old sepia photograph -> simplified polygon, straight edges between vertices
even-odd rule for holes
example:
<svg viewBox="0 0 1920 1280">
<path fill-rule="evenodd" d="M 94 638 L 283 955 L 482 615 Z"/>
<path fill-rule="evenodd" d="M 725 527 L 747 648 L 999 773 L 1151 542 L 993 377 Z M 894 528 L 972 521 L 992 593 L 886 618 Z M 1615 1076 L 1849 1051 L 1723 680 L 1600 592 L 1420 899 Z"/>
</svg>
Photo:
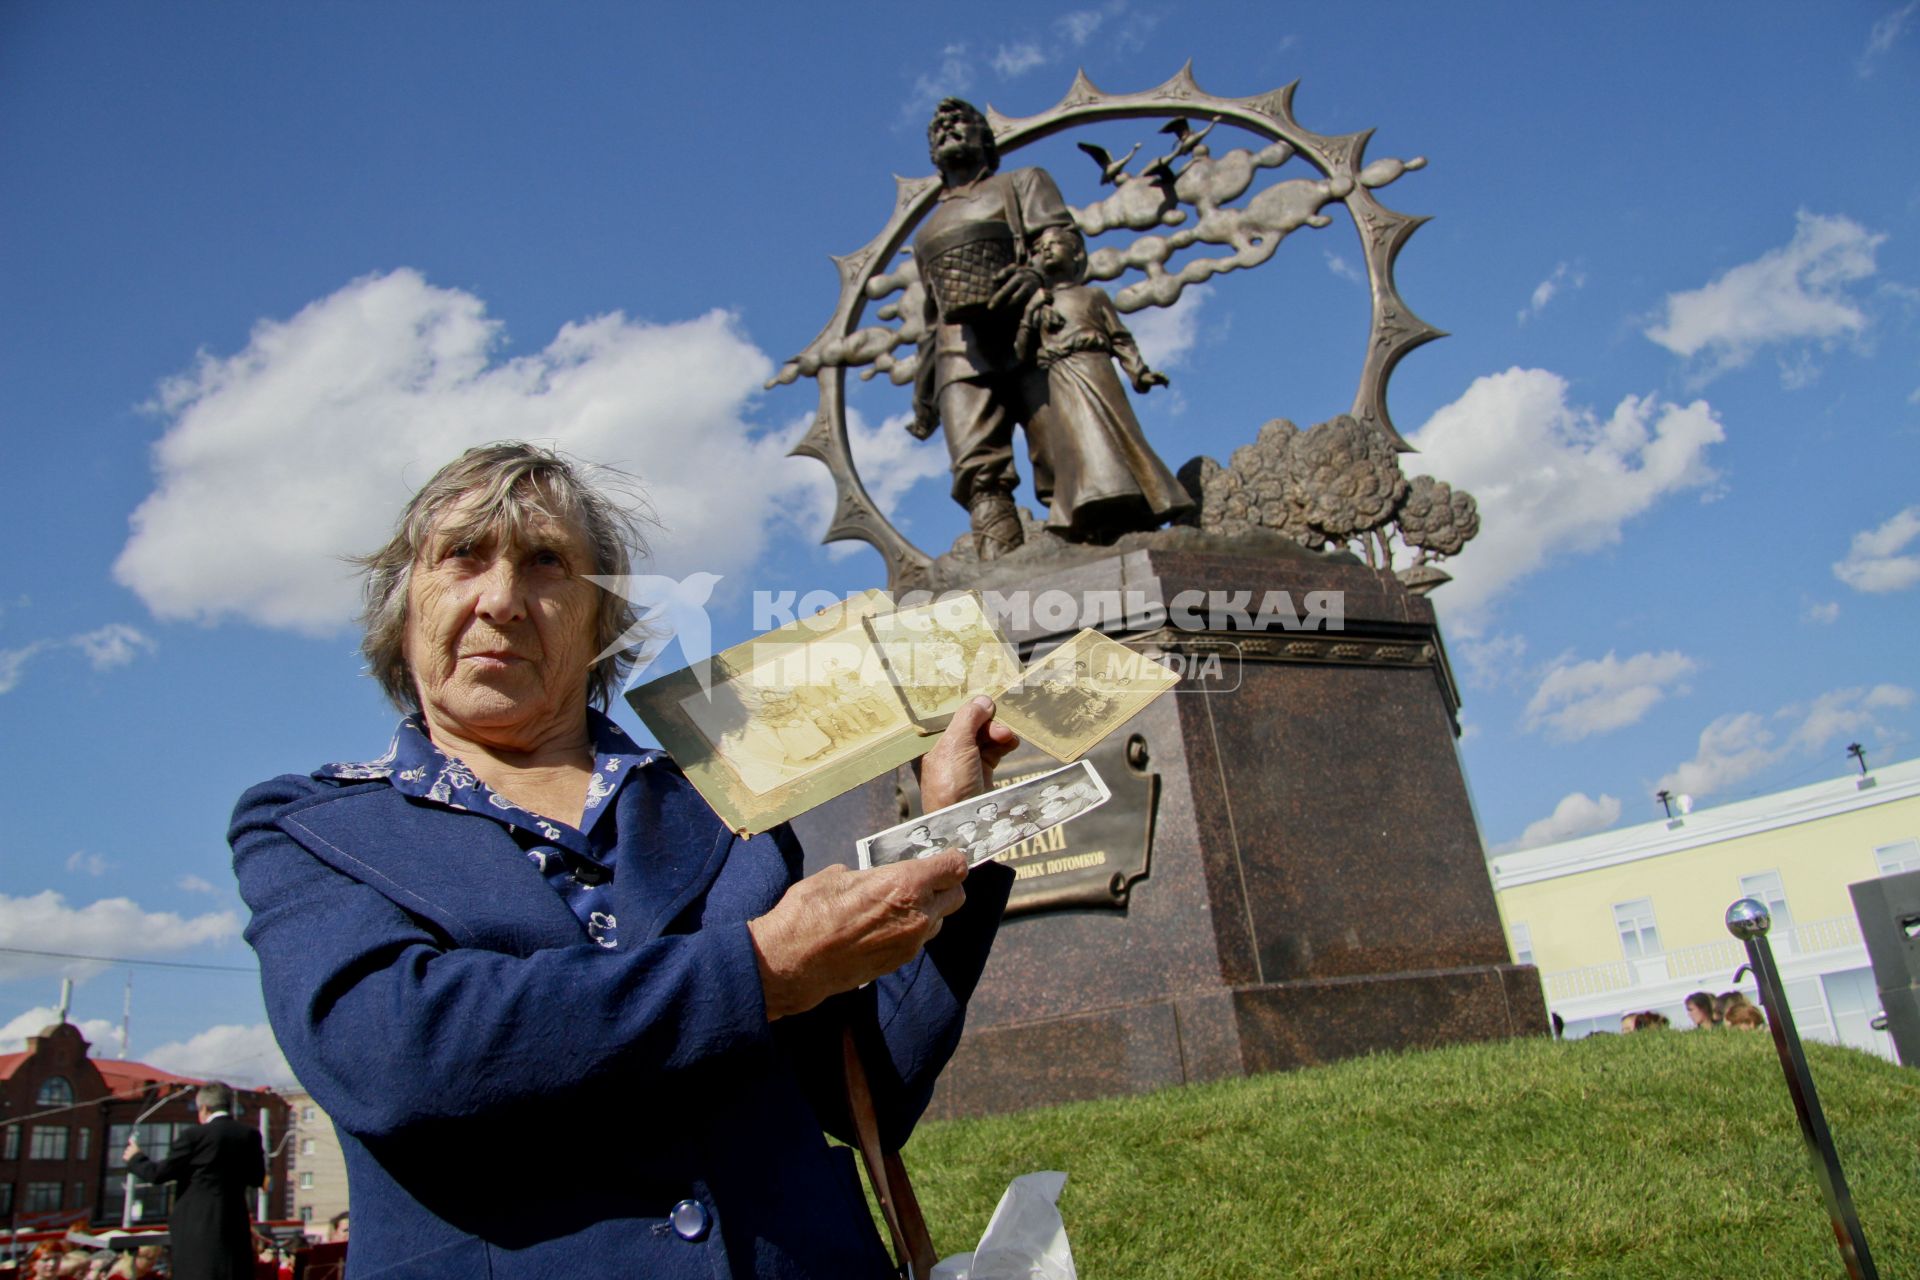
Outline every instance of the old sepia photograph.
<svg viewBox="0 0 1920 1280">
<path fill-rule="evenodd" d="M 999 718 L 1026 740 L 1062 761 L 1073 761 L 1179 681 L 1177 675 L 1156 660 L 1088 628 L 1077 633 L 1045 657 L 1030 664 L 1019 679 L 995 695 Z"/>
<path fill-rule="evenodd" d="M 864 621 L 891 608 L 885 593 L 867 592 L 629 691 L 628 701 L 719 815 L 736 831 L 762 831 L 918 756 L 927 746 L 894 694 Z"/>
<path fill-rule="evenodd" d="M 1091 762 L 1083 760 L 922 816 L 857 841 L 859 866 L 864 869 L 922 857 L 951 847 L 965 851 L 970 866 L 985 861 L 1039 834 L 1101 806 L 1110 798 L 1110 791 Z"/>
<path fill-rule="evenodd" d="M 1022 668 L 1017 654 L 994 623 L 978 591 L 966 591 L 909 609 L 873 614 L 863 621 L 889 677 L 914 726 L 923 734 L 936 734 L 946 727 L 955 711 L 970 697 L 999 690 L 1019 677 Z"/>
</svg>

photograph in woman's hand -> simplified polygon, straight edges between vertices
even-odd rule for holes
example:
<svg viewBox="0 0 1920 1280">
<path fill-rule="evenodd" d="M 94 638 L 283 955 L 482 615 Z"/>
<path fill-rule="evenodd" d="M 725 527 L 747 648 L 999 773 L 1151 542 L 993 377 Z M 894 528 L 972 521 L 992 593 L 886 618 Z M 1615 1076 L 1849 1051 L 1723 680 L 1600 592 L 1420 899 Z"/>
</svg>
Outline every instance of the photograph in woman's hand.
<svg viewBox="0 0 1920 1280">
<path fill-rule="evenodd" d="M 1090 761 L 1084 760 L 962 801 L 866 837 L 856 843 L 862 870 L 919 858 L 950 848 L 963 850 L 972 867 L 1105 803 L 1112 794 Z"/>
</svg>

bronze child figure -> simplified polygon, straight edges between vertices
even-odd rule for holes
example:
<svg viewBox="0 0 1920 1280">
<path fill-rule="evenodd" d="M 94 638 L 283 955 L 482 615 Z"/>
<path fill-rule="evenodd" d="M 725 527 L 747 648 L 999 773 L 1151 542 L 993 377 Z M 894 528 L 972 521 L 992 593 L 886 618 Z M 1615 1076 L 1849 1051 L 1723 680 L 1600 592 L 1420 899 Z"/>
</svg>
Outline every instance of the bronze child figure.
<svg viewBox="0 0 1920 1280">
<path fill-rule="evenodd" d="M 1107 541 L 1128 530 L 1157 527 L 1194 509 L 1193 499 L 1148 444 L 1113 365 L 1117 361 L 1139 394 L 1169 383 L 1166 375 L 1149 368 L 1106 290 L 1083 283 L 1088 260 L 1082 237 L 1072 226 L 1043 229 L 1034 239 L 1034 262 L 1047 286 L 1029 301 L 1014 342 L 1019 358 L 1046 372 L 1046 398 L 1029 428 L 1036 493 L 1049 506 L 1048 529 L 1076 541 Z"/>
</svg>

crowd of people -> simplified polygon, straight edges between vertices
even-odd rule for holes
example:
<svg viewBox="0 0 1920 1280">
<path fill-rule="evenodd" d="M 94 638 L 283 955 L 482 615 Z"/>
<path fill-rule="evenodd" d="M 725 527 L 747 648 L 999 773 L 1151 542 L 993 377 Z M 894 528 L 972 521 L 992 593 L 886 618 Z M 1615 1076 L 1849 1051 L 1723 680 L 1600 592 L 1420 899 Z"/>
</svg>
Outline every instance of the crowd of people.
<svg viewBox="0 0 1920 1280">
<path fill-rule="evenodd" d="M 0 1277 L 18 1276 L 22 1280 L 166 1280 L 165 1249 L 158 1246 L 147 1246 L 121 1251 L 110 1249 L 91 1249 L 65 1241 L 45 1241 L 32 1251 L 18 1268 L 0 1267 Z"/>
<path fill-rule="evenodd" d="M 1686 1014 L 1695 1030 L 1729 1027 L 1744 1030 L 1765 1030 L 1768 1025 L 1765 1014 L 1742 993 L 1734 989 L 1717 995 L 1704 991 L 1697 991 L 1687 996 L 1685 1002 Z M 1621 1033 L 1670 1028 L 1671 1020 L 1664 1014 L 1651 1009 L 1622 1015 Z"/>
<path fill-rule="evenodd" d="M 44 1241 L 17 1264 L 0 1263 L 0 1280 L 119 1280 L 169 1280 L 173 1273 L 165 1246 L 147 1245 L 131 1248 L 93 1248 L 68 1240 Z M 297 1258 L 321 1243 L 302 1235 L 286 1241 L 255 1233 L 253 1239 L 258 1263 L 253 1274 L 260 1279 L 292 1280 Z M 324 1243 L 343 1247 L 348 1238 L 349 1215 L 344 1211 L 331 1218 Z M 328 1250 L 328 1260 L 337 1261 L 343 1256 L 340 1249 Z M 305 1273 L 315 1274 L 310 1265 Z"/>
</svg>

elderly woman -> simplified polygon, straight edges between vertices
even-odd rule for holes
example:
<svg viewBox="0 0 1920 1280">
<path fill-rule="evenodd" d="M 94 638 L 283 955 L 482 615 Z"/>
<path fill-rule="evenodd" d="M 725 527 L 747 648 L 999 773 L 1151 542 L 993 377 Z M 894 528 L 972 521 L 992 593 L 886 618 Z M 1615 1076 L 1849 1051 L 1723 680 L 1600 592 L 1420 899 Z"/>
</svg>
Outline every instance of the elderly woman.
<svg viewBox="0 0 1920 1280">
<path fill-rule="evenodd" d="M 744 840 L 727 831 L 667 756 L 635 746 L 599 709 L 621 678 L 616 658 L 599 659 L 631 622 L 623 601 L 587 580 L 628 571 L 619 511 L 554 453 L 510 443 L 469 451 L 434 476 L 403 511 L 391 543 L 367 559 L 366 657 L 405 719 L 380 759 L 275 778 L 240 799 L 230 835 L 274 1031 L 297 1075 L 339 1127 L 352 1192 L 354 1276 L 880 1277 L 893 1270 L 872 1227 L 850 1151 L 822 1138 L 848 1129 L 841 1042 L 850 1027 L 863 1052 L 885 1143 L 904 1142 L 955 1044 L 1012 880 L 1003 867 L 968 868 L 954 851 L 858 873 L 835 867 L 803 879 L 801 849 L 785 827 Z M 984 698 L 962 710 L 922 764 L 922 790 L 929 810 L 979 794 L 1014 739 Z"/>
</svg>

